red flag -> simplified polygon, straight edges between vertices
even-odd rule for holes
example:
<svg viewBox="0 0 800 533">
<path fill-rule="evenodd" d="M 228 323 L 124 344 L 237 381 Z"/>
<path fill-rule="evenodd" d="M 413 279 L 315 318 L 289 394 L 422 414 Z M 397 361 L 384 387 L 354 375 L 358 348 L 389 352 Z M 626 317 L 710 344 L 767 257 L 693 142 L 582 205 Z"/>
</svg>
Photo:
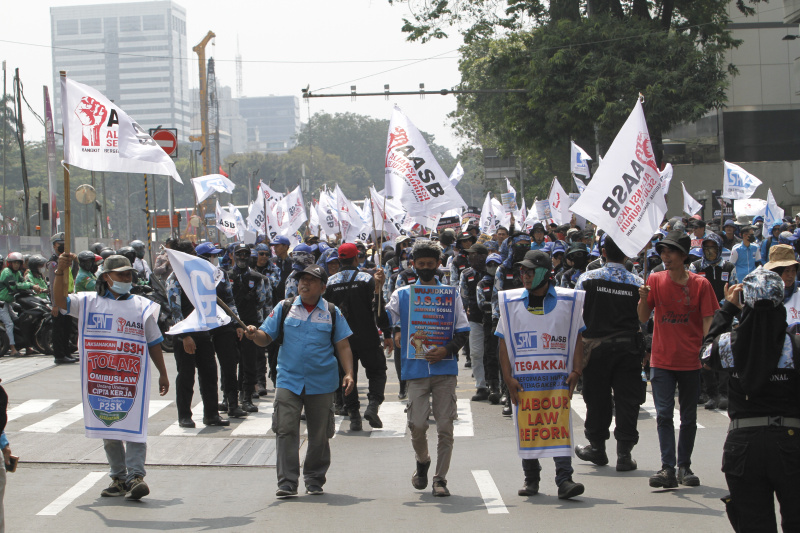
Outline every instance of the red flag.
<svg viewBox="0 0 800 533">
<path fill-rule="evenodd" d="M 229 177 L 228 173 L 226 173 L 220 165 L 219 168 L 219 173 L 227 178 Z"/>
</svg>

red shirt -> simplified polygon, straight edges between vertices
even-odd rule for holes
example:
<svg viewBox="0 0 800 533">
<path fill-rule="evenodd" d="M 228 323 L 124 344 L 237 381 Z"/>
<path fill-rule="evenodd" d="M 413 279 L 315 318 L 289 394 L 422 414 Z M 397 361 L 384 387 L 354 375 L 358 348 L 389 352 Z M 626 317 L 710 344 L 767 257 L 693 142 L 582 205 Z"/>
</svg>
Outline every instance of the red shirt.
<svg viewBox="0 0 800 533">
<path fill-rule="evenodd" d="M 699 354 L 703 337 L 703 318 L 713 316 L 719 305 L 710 282 L 703 277 L 693 273 L 688 273 L 689 278 L 686 285 L 680 285 L 671 279 L 668 271 L 660 271 L 649 276 L 647 283 L 650 287 L 647 304 L 655 310 L 654 321 L 654 329 L 651 353 L 651 367 L 677 371 L 696 370 L 701 368 Z"/>
</svg>

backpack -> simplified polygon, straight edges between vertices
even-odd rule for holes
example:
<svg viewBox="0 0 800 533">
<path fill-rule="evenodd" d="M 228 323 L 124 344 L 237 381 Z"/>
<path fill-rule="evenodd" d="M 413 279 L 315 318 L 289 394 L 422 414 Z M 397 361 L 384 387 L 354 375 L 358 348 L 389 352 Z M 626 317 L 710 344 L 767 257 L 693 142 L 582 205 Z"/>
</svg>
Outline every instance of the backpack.
<svg viewBox="0 0 800 533">
<path fill-rule="evenodd" d="M 301 296 L 297 296 L 292 299 L 284 299 L 282 302 L 281 317 L 278 335 L 274 342 L 275 342 L 277 346 L 281 346 L 283 342 L 284 323 L 288 315 L 293 304 Z M 328 306 L 328 310 L 331 315 L 332 326 L 331 333 L 331 344 L 334 345 L 334 356 L 335 354 L 335 345 L 334 338 L 336 322 L 336 306 L 330 302 L 326 302 Z"/>
</svg>

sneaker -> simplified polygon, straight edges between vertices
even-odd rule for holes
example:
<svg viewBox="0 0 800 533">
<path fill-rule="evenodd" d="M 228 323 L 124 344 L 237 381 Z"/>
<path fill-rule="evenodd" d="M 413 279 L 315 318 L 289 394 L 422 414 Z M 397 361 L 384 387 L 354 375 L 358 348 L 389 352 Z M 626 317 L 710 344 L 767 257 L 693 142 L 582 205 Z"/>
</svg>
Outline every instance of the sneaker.
<svg viewBox="0 0 800 533">
<path fill-rule="evenodd" d="M 308 485 L 306 488 L 306 494 L 313 495 L 322 495 L 324 492 L 322 487 L 317 485 Z"/>
<path fill-rule="evenodd" d="M 297 490 L 289 485 L 288 484 L 284 484 L 279 486 L 278 490 L 276 492 L 276 497 L 281 498 L 291 497 L 297 495 Z"/>
<path fill-rule="evenodd" d="M 124 482 L 118 479 L 113 478 L 111 484 L 105 489 L 101 492 L 101 496 L 106 497 L 115 497 L 124 496 L 128 491 L 126 487 Z"/>
<path fill-rule="evenodd" d="M 674 467 L 664 466 L 661 470 L 649 478 L 649 483 L 650 487 L 659 488 L 676 488 L 678 484 Z"/>
<path fill-rule="evenodd" d="M 569 499 L 580 495 L 584 493 L 585 488 L 583 484 L 579 483 L 575 483 L 572 479 L 567 479 L 561 483 L 558 487 L 558 499 Z"/>
<path fill-rule="evenodd" d="M 446 497 L 450 496 L 450 493 L 446 486 L 447 481 L 441 480 L 443 481 L 434 481 L 432 491 L 432 495 L 435 497 Z"/>
<path fill-rule="evenodd" d="M 690 467 L 679 467 L 677 475 L 677 482 L 682 485 L 688 486 L 695 487 L 700 485 L 700 481 L 698 476 L 693 473 Z"/>
<path fill-rule="evenodd" d="M 137 476 L 130 482 L 129 487 L 129 493 L 127 498 L 133 500 L 138 500 L 145 496 L 147 496 L 150 492 L 148 485 L 144 482 L 143 477 Z"/>
<path fill-rule="evenodd" d="M 428 483 L 427 473 L 431 464 L 430 460 L 426 463 L 420 463 L 418 460 L 416 464 L 416 469 L 412 476 L 412 484 L 415 489 L 419 490 L 423 490 L 427 487 Z"/>
<path fill-rule="evenodd" d="M 539 482 L 528 482 L 526 481 L 522 488 L 518 490 L 518 496 L 533 496 L 538 494 L 539 490 Z"/>
</svg>

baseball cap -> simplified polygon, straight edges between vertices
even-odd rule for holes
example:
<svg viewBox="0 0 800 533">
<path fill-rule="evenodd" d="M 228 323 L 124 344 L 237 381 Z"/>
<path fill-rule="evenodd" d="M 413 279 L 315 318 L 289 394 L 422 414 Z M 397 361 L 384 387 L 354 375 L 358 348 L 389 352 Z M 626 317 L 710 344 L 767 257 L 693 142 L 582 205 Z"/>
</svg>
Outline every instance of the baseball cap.
<svg viewBox="0 0 800 533">
<path fill-rule="evenodd" d="M 724 221 L 723 228 L 730 226 L 735 227 L 735 222 L 733 219 L 729 219 Z"/>
<path fill-rule="evenodd" d="M 218 254 L 223 251 L 217 247 L 211 242 L 202 242 L 196 246 L 195 251 L 197 255 L 214 255 Z"/>
<path fill-rule="evenodd" d="M 542 267 L 552 270 L 552 263 L 548 254 L 539 250 L 531 250 L 526 253 L 522 261 L 515 264 L 531 269 Z"/>
<path fill-rule="evenodd" d="M 328 276 L 324 269 L 319 265 L 314 264 L 307 267 L 307 268 L 297 275 L 298 280 L 305 274 L 309 274 L 317 278 L 322 280 L 323 282 L 327 282 Z"/>
<path fill-rule="evenodd" d="M 743 299 L 745 304 L 753 309 L 759 301 L 769 301 L 775 308 L 783 304 L 784 298 L 784 284 L 781 276 L 776 273 L 760 267 L 747 275 L 743 280 Z"/>
<path fill-rule="evenodd" d="M 358 249 L 356 245 L 352 243 L 345 243 L 340 245 L 338 249 L 338 255 L 340 259 L 348 259 L 355 258 L 358 254 Z"/>
<path fill-rule="evenodd" d="M 134 270 L 130 262 L 126 257 L 119 255 L 110 255 L 104 262 L 103 272 L 122 272 Z"/>
<path fill-rule="evenodd" d="M 688 256 L 691 245 L 691 238 L 682 231 L 672 231 L 667 234 L 667 236 L 656 244 L 656 250 L 660 255 L 662 247 L 667 246 L 679 250 Z"/>
<path fill-rule="evenodd" d="M 484 254 L 489 255 L 489 251 L 487 247 L 483 244 L 475 244 L 465 251 L 468 253 Z"/>
<path fill-rule="evenodd" d="M 498 264 L 498 265 L 502 263 L 502 257 L 499 255 L 501 254 L 493 253 L 487 257 L 486 261 L 485 261 L 487 265 L 492 262 L 494 262 Z"/>
<path fill-rule="evenodd" d="M 331 262 L 334 261 L 338 261 L 339 257 L 337 251 L 334 250 L 333 252 L 329 254 L 325 261 L 326 264 Z"/>
<path fill-rule="evenodd" d="M 249 247 L 244 243 L 240 243 L 236 245 L 235 246 L 233 250 L 233 254 L 236 255 L 240 252 L 245 252 L 248 254 L 246 255 L 251 255 L 251 251 Z"/>
<path fill-rule="evenodd" d="M 289 246 L 290 242 L 288 238 L 284 236 L 277 236 L 274 241 L 273 241 L 269 244 L 273 246 L 280 245 L 284 245 Z"/>
</svg>

